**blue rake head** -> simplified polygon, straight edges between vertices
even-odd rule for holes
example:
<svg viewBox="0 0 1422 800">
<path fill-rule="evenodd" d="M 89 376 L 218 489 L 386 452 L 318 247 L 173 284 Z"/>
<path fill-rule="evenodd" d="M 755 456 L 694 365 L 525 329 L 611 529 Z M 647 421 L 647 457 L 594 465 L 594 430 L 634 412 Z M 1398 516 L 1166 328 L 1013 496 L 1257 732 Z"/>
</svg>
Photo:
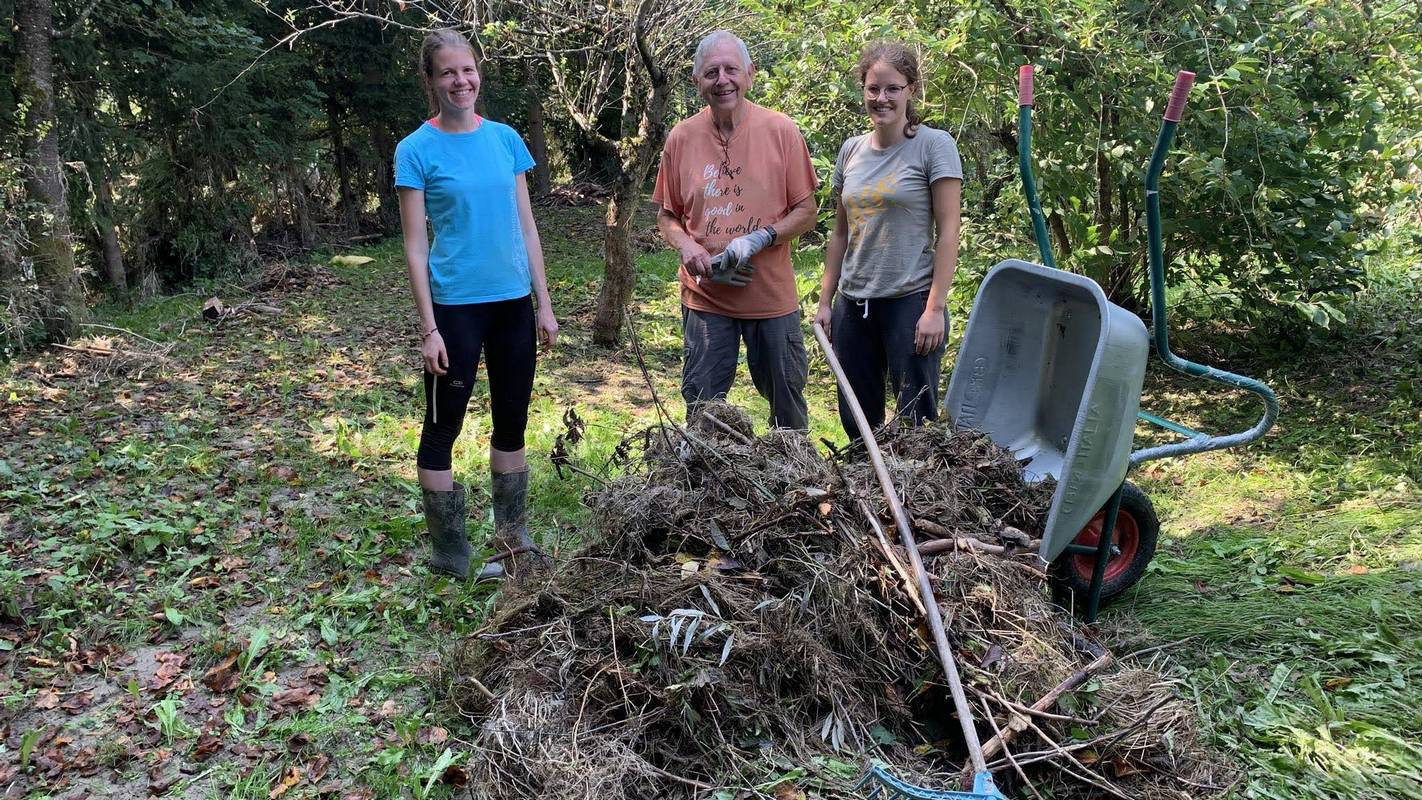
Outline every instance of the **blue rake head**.
<svg viewBox="0 0 1422 800">
<path fill-rule="evenodd" d="M 882 764 L 872 764 L 856 786 L 870 800 L 1007 800 L 996 788 L 990 772 L 976 773 L 972 791 L 931 790 L 907 783 L 896 777 Z"/>
</svg>

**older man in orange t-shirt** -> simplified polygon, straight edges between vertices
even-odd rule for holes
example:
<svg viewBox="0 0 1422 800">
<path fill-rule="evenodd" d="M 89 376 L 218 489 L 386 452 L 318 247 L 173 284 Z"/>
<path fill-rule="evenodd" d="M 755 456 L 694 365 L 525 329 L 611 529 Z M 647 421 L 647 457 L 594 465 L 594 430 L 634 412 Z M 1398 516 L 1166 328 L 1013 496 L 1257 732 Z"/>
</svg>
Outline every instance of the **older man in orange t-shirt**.
<svg viewBox="0 0 1422 800">
<path fill-rule="evenodd" d="M 803 394 L 808 368 L 789 242 L 814 226 L 816 176 L 802 135 L 790 118 L 744 99 L 753 84 L 754 68 L 744 42 L 728 31 L 716 31 L 703 39 L 696 50 L 692 79 L 707 108 L 674 126 L 665 145 L 653 195 L 660 208 L 657 226 L 668 243 L 679 251 L 684 343 L 682 393 L 689 411 L 700 401 L 723 398 L 733 384 L 741 341 L 745 342 L 749 370 L 756 388 L 770 403 L 773 426 L 807 430 L 808 413 Z"/>
</svg>

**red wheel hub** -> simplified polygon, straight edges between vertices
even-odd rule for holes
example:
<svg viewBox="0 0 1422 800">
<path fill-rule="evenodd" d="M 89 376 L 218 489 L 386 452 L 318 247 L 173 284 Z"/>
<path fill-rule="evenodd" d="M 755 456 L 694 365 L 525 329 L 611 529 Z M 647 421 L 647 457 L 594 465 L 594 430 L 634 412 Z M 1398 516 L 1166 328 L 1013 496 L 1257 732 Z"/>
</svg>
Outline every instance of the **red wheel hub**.
<svg viewBox="0 0 1422 800">
<path fill-rule="evenodd" d="M 1118 513 L 1115 527 L 1112 536 L 1112 543 L 1120 552 L 1111 556 L 1106 566 L 1104 581 L 1109 582 L 1123 574 L 1135 559 L 1140 540 L 1139 525 L 1135 517 L 1123 508 Z M 1096 548 L 1099 544 L 1106 513 L 1102 511 L 1095 515 L 1075 540 L 1076 544 Z M 1089 583 L 1093 576 L 1097 557 L 1093 555 L 1074 555 L 1072 563 L 1079 576 Z"/>
</svg>

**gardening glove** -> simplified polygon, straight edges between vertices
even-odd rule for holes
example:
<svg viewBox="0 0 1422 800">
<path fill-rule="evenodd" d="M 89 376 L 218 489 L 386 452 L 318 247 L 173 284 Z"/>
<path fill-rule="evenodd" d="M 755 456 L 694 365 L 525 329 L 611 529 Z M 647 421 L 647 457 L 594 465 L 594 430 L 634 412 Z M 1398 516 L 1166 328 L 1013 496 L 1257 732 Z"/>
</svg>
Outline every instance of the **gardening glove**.
<svg viewBox="0 0 1422 800">
<path fill-rule="evenodd" d="M 711 259 L 712 271 L 710 279 L 712 282 L 737 287 L 743 287 L 749 284 L 753 278 L 754 266 L 748 260 L 738 267 L 728 266 L 732 260 L 724 251 Z"/>
<path fill-rule="evenodd" d="M 773 236 L 769 228 L 761 228 L 732 240 L 725 248 L 724 255 L 730 266 L 738 268 L 749 264 L 751 257 L 771 244 Z"/>
</svg>

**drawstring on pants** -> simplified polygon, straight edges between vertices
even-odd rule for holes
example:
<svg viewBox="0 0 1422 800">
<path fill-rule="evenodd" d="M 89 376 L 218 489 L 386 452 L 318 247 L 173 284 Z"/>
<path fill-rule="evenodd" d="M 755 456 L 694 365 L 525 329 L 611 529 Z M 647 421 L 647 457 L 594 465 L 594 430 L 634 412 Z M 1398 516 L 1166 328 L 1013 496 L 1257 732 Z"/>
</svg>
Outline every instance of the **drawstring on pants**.
<svg viewBox="0 0 1422 800">
<path fill-rule="evenodd" d="M 862 319 L 869 319 L 869 299 L 866 298 L 862 300 L 856 299 L 852 301 L 863 308 Z"/>
</svg>

